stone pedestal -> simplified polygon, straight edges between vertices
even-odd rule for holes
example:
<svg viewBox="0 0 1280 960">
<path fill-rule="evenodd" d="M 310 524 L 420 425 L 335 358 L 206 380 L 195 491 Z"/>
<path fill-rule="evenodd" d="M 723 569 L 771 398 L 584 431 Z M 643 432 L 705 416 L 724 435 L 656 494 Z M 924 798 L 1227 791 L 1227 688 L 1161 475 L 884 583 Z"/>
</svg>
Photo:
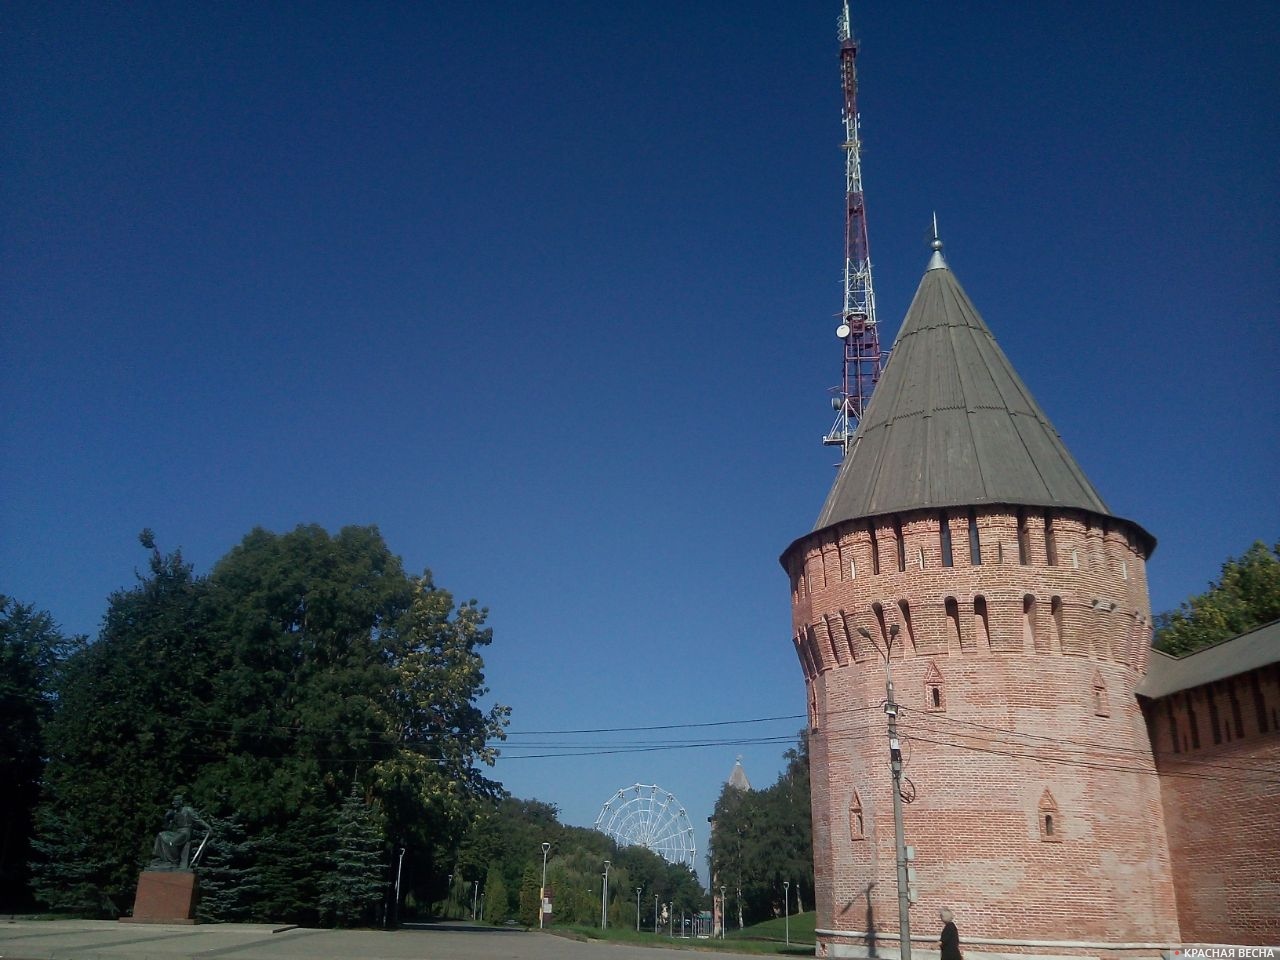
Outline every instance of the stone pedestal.
<svg viewBox="0 0 1280 960">
<path fill-rule="evenodd" d="M 196 878 L 194 873 L 189 871 L 143 871 L 140 876 L 132 917 L 122 917 L 121 922 L 195 924 L 194 911 L 196 895 Z"/>
</svg>

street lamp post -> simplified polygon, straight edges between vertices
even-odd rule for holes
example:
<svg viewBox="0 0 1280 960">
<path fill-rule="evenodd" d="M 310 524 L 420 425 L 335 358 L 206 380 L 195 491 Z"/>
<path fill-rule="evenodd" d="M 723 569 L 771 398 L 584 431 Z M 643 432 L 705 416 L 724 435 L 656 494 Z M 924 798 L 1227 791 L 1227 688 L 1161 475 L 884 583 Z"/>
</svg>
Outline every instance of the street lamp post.
<svg viewBox="0 0 1280 960">
<path fill-rule="evenodd" d="M 654 932 L 656 936 L 658 934 L 659 914 L 659 896 L 655 894 L 654 899 L 655 903 L 654 912 Z"/>
<path fill-rule="evenodd" d="M 723 941 L 726 935 L 727 917 L 727 898 L 726 900 L 727 888 L 722 885 L 720 889 L 721 895 L 721 937 Z"/>
<path fill-rule="evenodd" d="M 404 847 L 400 847 L 399 852 L 395 886 L 395 921 L 398 927 L 400 905 L 400 897 L 402 870 L 404 856 L 406 851 Z"/>
<path fill-rule="evenodd" d="M 453 874 L 451 872 L 448 876 L 445 909 L 450 912 L 452 908 L 452 896 L 453 892 L 452 887 Z"/>
<path fill-rule="evenodd" d="M 638 934 L 640 931 L 640 898 L 642 890 L 641 886 L 636 888 L 637 897 L 636 898 L 636 930 Z"/>
<path fill-rule="evenodd" d="M 548 841 L 541 844 L 543 854 L 542 877 L 542 881 L 538 908 L 539 912 L 539 924 L 540 930 L 544 928 L 545 909 L 546 901 L 546 879 L 547 857 L 551 845 Z"/>
<path fill-rule="evenodd" d="M 895 701 L 891 669 L 891 651 L 893 643 L 900 630 L 899 624 L 891 624 L 883 653 L 886 676 L 886 700 L 884 711 L 888 718 L 888 729 L 892 778 L 892 794 L 895 834 L 899 918 L 900 960 L 912 960 L 910 938 L 908 872 L 904 831 L 901 789 L 902 769 L 902 756 L 896 721 L 899 708 Z M 874 645 L 870 634 L 865 628 L 857 627 L 857 632 Z"/>
<path fill-rule="evenodd" d="M 610 860 L 604 860 L 604 868 L 602 886 L 602 899 L 601 930 L 607 929 L 607 897 L 608 875 L 610 864 Z"/>
<path fill-rule="evenodd" d="M 790 946 L 789 933 L 789 893 L 790 881 L 784 881 L 784 908 L 786 939 L 786 944 Z"/>
<path fill-rule="evenodd" d="M 478 880 L 473 880 L 473 903 L 472 920 L 474 921 L 477 916 L 478 892 Z"/>
</svg>

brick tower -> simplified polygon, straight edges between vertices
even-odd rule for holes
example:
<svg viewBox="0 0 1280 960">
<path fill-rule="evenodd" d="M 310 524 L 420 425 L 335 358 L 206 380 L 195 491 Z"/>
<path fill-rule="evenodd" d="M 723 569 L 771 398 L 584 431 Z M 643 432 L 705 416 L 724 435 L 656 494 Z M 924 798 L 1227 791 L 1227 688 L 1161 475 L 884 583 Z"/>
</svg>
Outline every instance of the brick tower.
<svg viewBox="0 0 1280 960">
<path fill-rule="evenodd" d="M 883 657 L 888 640 L 902 746 L 905 843 L 914 848 L 911 925 L 916 950 L 936 949 L 941 906 L 954 910 L 965 949 L 994 954 L 1149 956 L 1179 935 L 1159 788 L 1145 724 L 1134 694 L 1149 657 L 1150 615 L 1144 565 L 1155 541 L 1140 525 L 1112 515 L 1021 381 L 948 267 L 938 241 L 875 393 L 812 532 L 793 542 L 780 559 L 791 580 L 794 637 L 809 706 L 819 956 L 897 955 L 898 898 Z"/>
</svg>

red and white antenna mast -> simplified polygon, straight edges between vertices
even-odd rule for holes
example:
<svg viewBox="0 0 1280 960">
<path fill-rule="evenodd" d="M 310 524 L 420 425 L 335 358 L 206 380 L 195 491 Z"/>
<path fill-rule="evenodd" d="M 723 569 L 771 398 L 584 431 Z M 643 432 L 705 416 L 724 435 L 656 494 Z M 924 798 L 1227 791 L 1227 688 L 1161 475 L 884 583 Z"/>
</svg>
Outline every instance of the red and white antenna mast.
<svg viewBox="0 0 1280 960">
<path fill-rule="evenodd" d="M 848 1 L 844 1 L 843 11 L 838 21 L 846 160 L 846 198 L 844 300 L 836 335 L 843 341 L 843 367 L 841 385 L 832 389 L 832 405 L 836 412 L 836 418 L 829 433 L 823 439 L 823 444 L 840 446 L 847 454 L 852 437 L 865 410 L 882 368 L 882 359 L 876 322 L 875 305 L 861 174 L 856 66 L 857 44 L 852 35 Z"/>
</svg>

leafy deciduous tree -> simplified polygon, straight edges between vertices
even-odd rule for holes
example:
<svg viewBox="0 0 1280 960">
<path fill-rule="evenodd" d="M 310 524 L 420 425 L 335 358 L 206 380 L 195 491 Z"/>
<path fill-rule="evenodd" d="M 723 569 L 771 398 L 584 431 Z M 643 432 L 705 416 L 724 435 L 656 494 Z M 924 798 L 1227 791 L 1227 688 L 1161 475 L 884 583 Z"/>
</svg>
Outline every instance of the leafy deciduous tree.
<svg viewBox="0 0 1280 960">
<path fill-rule="evenodd" d="M 789 880 L 796 902 L 811 901 L 813 884 L 811 807 L 807 742 L 802 734 L 797 747 L 787 753 L 788 765 L 773 786 L 759 791 L 742 791 L 726 784 L 715 807 L 714 827 L 709 844 L 713 883 L 727 887 L 730 914 L 740 909 L 745 923 L 758 922 L 783 913 L 783 882 Z"/>
<path fill-rule="evenodd" d="M 1154 646 L 1171 655 L 1181 655 L 1240 634 L 1280 618 L 1280 541 L 1270 548 L 1262 541 L 1256 541 L 1241 558 L 1228 558 L 1223 565 L 1220 579 L 1210 585 L 1208 590 L 1183 602 L 1177 610 L 1156 616 Z"/>
</svg>

